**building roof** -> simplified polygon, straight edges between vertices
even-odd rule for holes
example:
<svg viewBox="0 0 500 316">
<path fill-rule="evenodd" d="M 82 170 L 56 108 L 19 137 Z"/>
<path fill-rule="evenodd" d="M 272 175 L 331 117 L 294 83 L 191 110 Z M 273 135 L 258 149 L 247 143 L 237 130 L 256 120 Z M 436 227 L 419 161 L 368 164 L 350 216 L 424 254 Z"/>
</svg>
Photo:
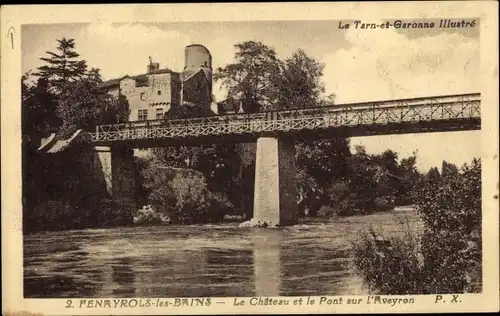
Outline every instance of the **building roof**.
<svg viewBox="0 0 500 316">
<path fill-rule="evenodd" d="M 81 130 L 77 130 L 70 138 L 61 140 L 62 139 L 56 140 L 55 138 L 56 134 L 53 134 L 46 139 L 43 140 L 42 143 L 38 149 L 38 151 L 53 154 L 65 151 L 68 148 L 74 143 L 77 142 L 77 138 L 83 134 Z"/>
<path fill-rule="evenodd" d="M 112 79 L 104 82 L 100 84 L 101 89 L 102 88 L 106 88 L 119 85 L 119 82 L 125 77 L 121 77 L 121 78 Z"/>
<path fill-rule="evenodd" d="M 150 72 L 149 74 L 159 74 L 166 73 L 170 73 L 174 72 L 172 70 L 168 68 L 163 68 L 165 69 L 161 69 Z"/>
<path fill-rule="evenodd" d="M 131 77 L 130 78 L 135 80 L 136 84 L 136 86 L 147 86 L 148 84 L 148 76 L 146 74 L 142 74 L 137 76 Z"/>
<path fill-rule="evenodd" d="M 134 76 L 131 76 L 127 75 L 117 78 L 105 81 L 106 82 L 101 83 L 100 87 L 103 88 L 110 88 L 115 86 L 119 86 L 121 80 L 125 79 L 126 78 L 130 78 L 135 80 L 137 86 L 143 86 L 148 84 L 148 75 L 153 74 L 174 73 L 176 73 L 175 72 L 168 68 L 164 68 L 147 73 Z"/>
<path fill-rule="evenodd" d="M 202 69 L 200 67 L 199 69 L 193 70 L 184 70 L 182 73 L 182 79 L 183 81 L 187 81 L 195 76 L 198 72 L 202 71 Z"/>
<path fill-rule="evenodd" d="M 206 73 L 205 72 L 202 68 L 196 68 L 198 69 L 190 70 L 184 70 L 181 75 L 182 75 L 182 79 L 185 83 L 186 82 L 193 78 L 200 73 L 204 76 L 203 77 L 208 81 L 209 85 L 211 81 L 210 78 L 208 78 Z"/>
</svg>

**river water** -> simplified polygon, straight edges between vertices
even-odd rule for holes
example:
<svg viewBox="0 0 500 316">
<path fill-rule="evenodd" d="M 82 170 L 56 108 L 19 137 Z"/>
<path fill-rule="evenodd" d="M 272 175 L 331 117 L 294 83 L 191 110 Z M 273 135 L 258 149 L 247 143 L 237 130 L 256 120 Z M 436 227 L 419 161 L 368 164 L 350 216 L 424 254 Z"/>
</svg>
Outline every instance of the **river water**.
<svg viewBox="0 0 500 316">
<path fill-rule="evenodd" d="M 24 296 L 30 298 L 53 297 L 150 297 L 267 296 L 342 295 L 367 293 L 360 278 L 353 269 L 351 255 L 349 249 L 352 241 L 370 224 L 382 231 L 397 231 L 400 218 L 406 214 L 383 214 L 324 220 L 303 220 L 296 226 L 276 229 L 238 228 L 238 223 L 211 225 L 140 227 L 78 230 L 59 232 L 46 232 L 29 235 L 24 237 Z"/>
</svg>

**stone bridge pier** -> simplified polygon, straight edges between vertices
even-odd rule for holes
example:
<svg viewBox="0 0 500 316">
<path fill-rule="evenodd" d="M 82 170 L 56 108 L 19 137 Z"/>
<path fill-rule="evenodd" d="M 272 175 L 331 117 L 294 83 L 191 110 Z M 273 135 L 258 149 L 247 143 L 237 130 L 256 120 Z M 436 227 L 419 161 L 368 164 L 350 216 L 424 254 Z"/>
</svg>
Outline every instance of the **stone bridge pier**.
<svg viewBox="0 0 500 316">
<path fill-rule="evenodd" d="M 297 224 L 298 218 L 298 207 L 296 201 L 297 190 L 295 162 L 295 146 L 293 140 L 284 138 L 268 137 L 261 137 L 257 139 L 254 195 L 254 208 L 252 221 L 253 225 L 265 222 L 268 226 L 285 226 Z"/>
<path fill-rule="evenodd" d="M 123 216 L 131 219 L 133 213 L 137 212 L 136 190 L 134 166 L 134 159 L 133 150 L 129 147 L 117 145 L 113 145 L 110 147 L 94 147 L 94 155 L 98 155 L 94 161 L 99 162 L 106 184 L 107 190 L 112 199 L 114 208 Z"/>
</svg>

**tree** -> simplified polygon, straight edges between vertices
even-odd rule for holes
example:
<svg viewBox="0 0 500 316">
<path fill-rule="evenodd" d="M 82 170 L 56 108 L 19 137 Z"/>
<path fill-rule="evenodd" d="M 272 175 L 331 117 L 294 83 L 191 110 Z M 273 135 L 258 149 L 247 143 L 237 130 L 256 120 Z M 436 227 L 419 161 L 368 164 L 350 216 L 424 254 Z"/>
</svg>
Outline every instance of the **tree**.
<svg viewBox="0 0 500 316">
<path fill-rule="evenodd" d="M 443 177 L 447 177 L 449 176 L 454 177 L 458 176 L 459 171 L 456 165 L 452 163 L 449 163 L 444 160 L 443 160 L 442 164 L 441 173 Z"/>
<path fill-rule="evenodd" d="M 354 244 L 354 262 L 371 291 L 380 294 L 443 294 L 481 291 L 482 250 L 481 229 L 481 160 L 474 159 L 471 164 L 465 166 L 454 176 L 436 177 L 436 169 L 432 168 L 429 177 L 419 190 L 416 206 L 424 227 L 421 238 L 407 228 L 403 237 L 394 237 L 386 238 L 373 232 L 361 234 L 361 241 Z"/>
<path fill-rule="evenodd" d="M 222 85 L 228 88 L 228 99 L 242 101 L 244 112 L 257 112 L 261 110 L 268 110 L 276 107 L 278 90 L 277 82 L 279 82 L 281 63 L 277 57 L 275 50 L 261 43 L 253 41 L 248 41 L 234 45 L 237 50 L 235 54 L 235 62 L 224 67 L 219 67 L 214 75 L 214 80 L 222 82 Z"/>
<path fill-rule="evenodd" d="M 161 164 L 180 169 L 190 169 L 202 173 L 207 183 L 207 187 L 210 191 L 223 193 L 229 196 L 233 204 L 237 204 L 237 200 L 241 198 L 242 193 L 240 180 L 241 180 L 242 165 L 241 158 L 237 151 L 237 146 L 233 145 L 221 145 L 213 144 L 215 145 L 171 147 L 157 148 L 153 149 L 153 155 L 157 161 L 161 161 Z"/>
<path fill-rule="evenodd" d="M 399 165 L 399 173 L 402 179 L 400 185 L 396 194 L 397 200 L 397 204 L 402 205 L 414 204 L 416 201 L 416 194 L 417 190 L 422 184 L 423 177 L 418 171 L 416 167 L 417 155 L 415 151 L 412 156 L 402 159 Z"/>
<path fill-rule="evenodd" d="M 58 137 L 66 138 L 78 129 L 93 130 L 97 124 L 110 124 L 127 120 L 130 112 L 127 98 L 121 95 L 117 100 L 99 90 L 98 85 L 103 82 L 99 69 L 93 68 L 87 72 L 87 61 L 76 59 L 80 56 L 75 50 L 75 43 L 73 39 L 62 38 L 58 40 L 57 53 L 47 51 L 49 58 L 44 57 L 39 58 L 47 64 L 40 66 L 36 74 L 39 78 L 39 85 L 46 95 L 38 95 L 36 100 L 45 102 L 43 106 L 37 108 L 47 107 L 52 112 L 42 117 L 58 122 L 54 124 L 60 127 Z M 51 94 L 53 96 L 49 103 L 48 99 Z M 57 119 L 52 118 L 52 113 L 56 115 Z M 28 114 L 25 119 L 30 119 Z"/>
<path fill-rule="evenodd" d="M 481 244 L 480 240 L 481 230 L 481 165 L 480 160 L 474 159 L 470 165 L 465 165 L 460 172 L 453 176 L 445 175 L 440 181 L 438 186 L 431 182 L 424 186 L 420 192 L 417 205 L 418 211 L 424 223 L 424 234 L 422 238 L 422 250 L 424 258 L 424 265 L 430 278 L 429 283 L 433 284 L 431 291 L 437 293 L 457 293 L 465 291 L 468 282 L 466 277 L 470 269 L 481 265 Z M 479 240 L 474 240 L 473 235 L 479 236 Z"/>
<path fill-rule="evenodd" d="M 325 90 L 324 86 L 321 80 L 323 73 L 324 65 L 309 57 L 303 50 L 299 49 L 289 58 L 284 61 L 282 76 L 279 77 L 279 93 L 278 108 L 282 109 L 291 108 L 296 108 L 315 107 L 321 104 L 321 95 Z"/>
<path fill-rule="evenodd" d="M 375 165 L 379 167 L 378 172 L 376 176 L 376 180 L 378 185 L 378 192 L 380 196 L 382 196 L 394 198 L 397 192 L 401 185 L 401 180 L 399 172 L 398 157 L 397 153 L 396 153 L 391 150 L 385 150 L 382 154 L 378 155 L 373 155 L 371 160 Z"/>
<path fill-rule="evenodd" d="M 130 107 L 128 99 L 125 95 L 120 94 L 118 98 L 110 98 L 109 95 L 100 94 L 99 98 L 103 101 L 104 110 L 103 108 L 101 114 L 100 124 L 111 124 L 120 123 L 128 121 L 130 114 Z"/>
<path fill-rule="evenodd" d="M 320 205 L 314 205 L 319 201 L 324 204 L 330 204 L 331 189 L 335 182 L 347 179 L 348 175 L 348 161 L 350 157 L 349 141 L 341 136 L 336 138 L 316 140 L 309 143 L 296 143 L 296 165 L 300 175 L 297 180 L 299 191 L 303 198 L 308 198 L 310 214 L 314 215 L 317 209 Z"/>
<path fill-rule="evenodd" d="M 96 84 L 100 84 L 103 82 L 101 72 L 100 74 L 100 69 L 96 68 L 93 67 L 92 69 L 87 72 L 86 77 L 88 81 L 93 82 Z"/>
<path fill-rule="evenodd" d="M 433 183 L 437 185 L 441 179 L 441 176 L 437 167 L 432 167 L 427 173 L 425 177 L 425 181 L 431 183 Z"/>
<path fill-rule="evenodd" d="M 376 180 L 376 176 L 380 167 L 372 162 L 371 157 L 363 146 L 355 146 L 355 152 L 352 156 L 349 162 L 349 190 L 350 194 L 349 199 L 351 200 L 352 210 L 348 210 L 349 212 L 360 213 L 368 213 L 375 210 L 375 199 L 378 195 L 378 184 Z"/>
<path fill-rule="evenodd" d="M 75 50 L 75 44 L 74 39 L 69 39 L 63 38 L 58 40 L 57 52 L 48 51 L 45 53 L 51 56 L 49 57 L 42 57 L 41 60 L 48 64 L 39 67 L 36 75 L 47 79 L 50 85 L 49 88 L 57 94 L 61 93 L 69 83 L 73 82 L 85 75 L 87 68 L 87 64 L 85 60 L 76 60 L 80 55 Z"/>
<path fill-rule="evenodd" d="M 214 193 L 209 190 L 206 179 L 202 173 L 197 170 L 176 168 L 167 165 L 157 157 L 153 156 L 148 165 L 142 171 L 145 187 L 149 192 L 148 200 L 157 208 L 161 210 L 169 216 L 173 223 L 193 223 L 208 222 L 221 219 L 226 209 L 232 207 L 224 194 Z"/>
<path fill-rule="evenodd" d="M 56 114 L 57 101 L 56 96 L 48 90 L 49 83 L 46 78 L 39 78 L 34 85 L 28 82 L 29 76 L 29 72 L 28 74 L 23 75 L 21 81 L 22 89 L 22 132 L 23 136 L 33 140 L 41 137 L 44 132 L 57 128 L 61 123 Z"/>
<path fill-rule="evenodd" d="M 67 84 L 64 94 L 59 95 L 59 101 L 57 107 L 57 115 L 62 119 L 63 123 L 60 130 L 60 138 L 68 137 L 78 129 L 83 129 L 89 131 L 95 129 L 96 125 L 101 124 L 111 124 L 128 117 L 129 110 L 127 101 L 122 98 L 118 99 L 114 99 L 111 95 L 100 92 L 95 83 L 85 79 Z"/>
</svg>

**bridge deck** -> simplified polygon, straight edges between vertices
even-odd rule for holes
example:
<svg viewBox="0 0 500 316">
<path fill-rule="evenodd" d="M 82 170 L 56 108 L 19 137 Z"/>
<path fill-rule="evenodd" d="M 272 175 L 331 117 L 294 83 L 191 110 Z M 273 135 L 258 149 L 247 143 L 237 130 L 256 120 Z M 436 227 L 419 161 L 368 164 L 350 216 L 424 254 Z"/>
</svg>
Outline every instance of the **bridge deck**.
<svg viewBox="0 0 500 316">
<path fill-rule="evenodd" d="M 282 137 L 312 138 L 327 137 L 334 135 L 357 136 L 468 130 L 480 129 L 481 116 L 480 105 L 480 94 L 467 94 L 386 101 L 368 102 L 336 105 L 316 108 L 292 109 L 246 114 L 240 114 L 150 121 L 98 126 L 94 133 L 89 133 L 91 142 L 97 145 L 109 145 L 116 142 L 128 144 L 133 147 L 157 147 L 170 145 L 237 142 L 250 142 L 263 135 L 278 135 Z"/>
</svg>

